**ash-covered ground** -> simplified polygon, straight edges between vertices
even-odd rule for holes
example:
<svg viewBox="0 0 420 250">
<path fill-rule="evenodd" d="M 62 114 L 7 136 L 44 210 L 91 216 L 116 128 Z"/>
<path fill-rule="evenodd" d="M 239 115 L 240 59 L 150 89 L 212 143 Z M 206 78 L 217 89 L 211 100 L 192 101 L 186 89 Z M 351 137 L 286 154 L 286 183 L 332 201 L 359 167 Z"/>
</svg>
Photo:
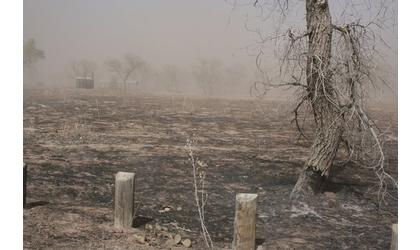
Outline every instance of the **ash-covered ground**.
<svg viewBox="0 0 420 250">
<path fill-rule="evenodd" d="M 204 249 L 200 234 L 200 225 L 195 204 L 191 163 L 185 148 L 187 139 L 194 139 L 194 155 L 205 164 L 208 199 L 206 206 L 206 224 L 216 248 L 229 248 L 232 242 L 235 194 L 243 192 L 258 193 L 257 222 L 257 244 L 269 249 L 388 249 L 391 241 L 391 224 L 397 222 L 397 191 L 391 188 L 387 202 L 378 207 L 377 196 L 377 176 L 370 170 L 348 164 L 330 179 L 330 183 L 314 204 L 296 207 L 289 203 L 289 196 L 309 150 L 310 141 L 297 140 L 298 136 L 294 125 L 289 123 L 293 116 L 291 104 L 272 101 L 212 99 L 147 95 L 95 90 L 24 90 L 24 162 L 28 164 L 28 208 L 24 210 L 24 248 L 30 249 L 182 249 L 182 245 L 168 246 L 168 239 L 178 233 L 185 239 L 191 239 L 193 249 Z M 136 172 L 136 211 L 135 228 L 126 232 L 113 229 L 113 199 L 114 175 L 119 171 Z M 371 108 L 373 118 L 386 134 L 385 150 L 388 171 L 397 179 L 397 107 L 376 105 Z"/>
</svg>

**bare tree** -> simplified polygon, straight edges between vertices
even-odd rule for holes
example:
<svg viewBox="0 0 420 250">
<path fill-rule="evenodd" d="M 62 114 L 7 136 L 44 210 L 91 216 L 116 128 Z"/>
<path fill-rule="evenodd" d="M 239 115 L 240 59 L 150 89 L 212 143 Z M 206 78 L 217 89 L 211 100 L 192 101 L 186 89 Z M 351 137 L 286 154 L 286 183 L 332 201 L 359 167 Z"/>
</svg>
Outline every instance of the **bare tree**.
<svg viewBox="0 0 420 250">
<path fill-rule="evenodd" d="M 203 91 L 205 95 L 213 95 L 214 93 L 215 86 L 217 83 L 219 79 L 221 68 L 221 64 L 218 60 L 206 59 L 199 59 L 193 67 L 193 75 L 195 79 Z"/>
<path fill-rule="evenodd" d="M 25 42 L 24 41 L 23 50 L 23 75 L 24 83 L 25 85 L 31 82 L 35 82 L 39 85 L 41 85 L 44 83 L 41 81 L 39 81 L 39 75 L 37 69 L 35 66 L 37 62 L 45 58 L 45 52 L 37 47 L 35 39 L 30 39 Z M 38 82 L 37 80 L 38 77 Z"/>
<path fill-rule="evenodd" d="M 123 86 L 123 89 L 126 90 L 127 88 L 127 83 L 128 79 L 144 65 L 144 62 L 140 57 L 132 55 L 126 55 L 123 60 L 116 59 L 112 59 L 105 62 L 105 64 L 109 71 L 117 76 L 121 82 Z"/>
<path fill-rule="evenodd" d="M 240 64 L 234 64 L 224 67 L 223 70 L 222 81 L 224 86 L 223 90 L 227 93 L 239 92 L 236 90 L 243 89 L 240 87 L 244 87 L 248 85 L 249 85 L 248 78 L 248 73 L 247 69 L 244 65 Z"/>
<path fill-rule="evenodd" d="M 89 60 L 83 59 L 78 61 L 77 61 L 70 64 L 69 71 L 69 75 L 71 78 L 84 77 L 90 77 L 93 75 L 97 68 L 97 64 L 94 62 Z"/>
<path fill-rule="evenodd" d="M 299 1 L 277 0 L 269 1 L 257 0 L 251 4 L 259 10 L 261 20 L 275 20 L 278 25 L 272 34 L 267 35 L 259 28 L 252 27 L 247 23 L 248 30 L 255 32 L 261 40 L 253 48 L 256 52 L 256 65 L 263 79 L 254 83 L 253 90 L 262 96 L 270 89 L 278 87 L 292 87 L 297 89 L 299 95 L 293 121 L 301 135 L 305 137 L 299 119 L 299 115 L 304 107 L 311 111 L 315 126 L 314 140 L 304 167 L 291 194 L 292 199 L 308 198 L 319 191 L 324 180 L 336 164 L 337 151 L 342 145 L 348 154 L 345 162 L 353 161 L 359 165 L 373 169 L 379 180 L 378 198 L 380 203 L 384 198 L 388 184 L 397 185 L 396 181 L 385 171 L 385 157 L 379 129 L 365 111 L 364 105 L 367 87 L 380 81 L 375 73 L 375 60 L 379 60 L 378 42 L 383 40 L 378 31 L 382 30 L 389 19 L 389 9 L 384 1 L 344 1 L 340 12 L 334 23 L 330 11 L 330 4 L 328 0 L 305 0 L 304 5 Z M 291 5 L 306 10 L 306 27 L 302 29 L 290 27 L 284 28 Z M 349 9 L 356 13 L 359 6 L 364 6 L 363 10 L 371 13 L 367 18 L 359 17 L 353 20 L 354 14 L 349 16 Z M 272 57 L 268 59 L 268 44 L 272 45 L 273 50 Z"/>
<path fill-rule="evenodd" d="M 138 69 L 139 75 L 139 81 L 137 81 L 138 85 L 138 87 L 143 87 L 149 82 L 153 79 L 153 69 L 150 64 L 146 63 L 148 62 L 143 62 L 142 66 Z"/>
<path fill-rule="evenodd" d="M 178 87 L 178 83 L 180 78 L 181 73 L 178 67 L 174 65 L 165 65 L 163 69 L 163 75 L 164 79 L 167 84 L 167 89 L 171 92 L 177 92 L 179 91 Z"/>
<path fill-rule="evenodd" d="M 35 39 L 29 39 L 24 43 L 23 48 L 23 64 L 24 68 L 30 67 L 32 65 L 40 60 L 45 58 L 45 53 L 42 49 L 37 48 Z"/>
</svg>

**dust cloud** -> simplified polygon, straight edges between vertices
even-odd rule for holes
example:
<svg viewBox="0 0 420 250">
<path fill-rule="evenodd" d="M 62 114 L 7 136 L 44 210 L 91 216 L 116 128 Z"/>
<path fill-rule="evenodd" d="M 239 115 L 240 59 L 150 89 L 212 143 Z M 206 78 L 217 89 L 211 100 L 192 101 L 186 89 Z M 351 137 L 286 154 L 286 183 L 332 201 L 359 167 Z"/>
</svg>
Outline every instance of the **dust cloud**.
<svg viewBox="0 0 420 250">
<path fill-rule="evenodd" d="M 126 55 L 135 56 L 142 62 L 141 70 L 127 78 L 127 87 L 145 92 L 161 92 L 177 94 L 207 95 L 237 97 L 249 97 L 251 86 L 258 77 L 255 61 L 255 53 L 250 52 L 249 47 L 258 41 L 257 35 L 246 28 L 251 16 L 258 16 L 258 10 L 251 5 L 243 6 L 237 1 L 220 0 L 216 1 L 194 0 L 168 1 L 161 0 L 145 1 L 62 0 L 49 0 L 33 1 L 25 0 L 23 7 L 24 41 L 33 38 L 39 48 L 45 52 L 45 58 L 29 69 L 24 70 L 24 87 L 60 87 L 71 88 L 75 86 L 75 77 L 81 77 L 79 68 L 81 62 L 88 62 L 94 65 L 95 88 L 116 87 L 122 80 L 106 65 L 111 60 L 119 60 L 122 64 Z M 391 86 L 382 88 L 374 93 L 376 97 L 396 100 L 397 92 L 397 31 L 395 27 L 384 36 L 390 48 L 386 55 L 385 76 Z M 346 1 L 333 1 L 331 8 L 335 18 L 340 16 L 340 11 Z M 291 14 L 289 22 L 300 25 L 304 23 L 304 12 Z M 270 92 L 270 96 L 278 97 L 285 93 L 287 99 L 290 92 L 277 89 Z M 388 0 L 388 4 L 396 6 L 396 1 Z M 213 88 L 203 89 L 205 82 Z"/>
</svg>

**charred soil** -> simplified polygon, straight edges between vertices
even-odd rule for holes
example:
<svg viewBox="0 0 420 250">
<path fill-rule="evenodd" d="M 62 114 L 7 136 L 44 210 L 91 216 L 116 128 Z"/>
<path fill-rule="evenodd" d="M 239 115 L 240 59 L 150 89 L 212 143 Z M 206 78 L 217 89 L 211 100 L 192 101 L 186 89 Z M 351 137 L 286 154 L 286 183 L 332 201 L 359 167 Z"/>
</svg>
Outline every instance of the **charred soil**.
<svg viewBox="0 0 420 250">
<path fill-rule="evenodd" d="M 290 105 L 273 101 L 210 99 L 128 94 L 97 90 L 24 90 L 24 161 L 28 166 L 27 207 L 24 211 L 24 248 L 29 249 L 150 249 L 181 249 L 183 245 L 169 246 L 167 240 L 179 233 L 182 239 L 191 239 L 193 249 L 204 249 L 200 234 L 200 226 L 193 196 L 192 167 L 185 149 L 187 139 L 195 139 L 194 153 L 205 165 L 208 198 L 206 209 L 206 225 L 217 248 L 229 247 L 232 242 L 235 194 L 245 192 L 258 193 L 257 218 L 257 244 L 261 244 L 267 249 L 388 249 L 391 241 L 391 224 L 397 222 L 397 191 L 391 188 L 387 202 L 377 207 L 377 180 L 374 173 L 362 167 L 348 164 L 332 175 L 316 203 L 297 206 L 290 204 L 289 197 L 308 152 L 310 141 L 297 140 L 298 134 L 290 122 L 292 115 Z M 136 172 L 136 216 L 134 229 L 124 232 L 113 229 L 113 199 L 114 175 L 119 171 Z M 385 132 L 388 171 L 397 179 L 397 108 L 376 105 L 371 108 L 374 119 Z"/>
</svg>

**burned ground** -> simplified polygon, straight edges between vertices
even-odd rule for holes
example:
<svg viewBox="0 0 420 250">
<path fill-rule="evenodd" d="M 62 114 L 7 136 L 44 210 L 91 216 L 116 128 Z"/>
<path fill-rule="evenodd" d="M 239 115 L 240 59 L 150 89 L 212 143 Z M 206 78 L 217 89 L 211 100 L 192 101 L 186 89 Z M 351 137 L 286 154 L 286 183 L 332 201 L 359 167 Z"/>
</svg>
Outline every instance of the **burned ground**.
<svg viewBox="0 0 420 250">
<path fill-rule="evenodd" d="M 200 226 L 193 197 L 192 169 L 185 147 L 187 139 L 194 139 L 194 154 L 206 164 L 206 180 L 209 196 L 206 208 L 206 224 L 217 248 L 229 247 L 232 242 L 235 193 L 243 192 L 258 193 L 257 241 L 268 249 L 385 249 L 389 247 L 391 236 L 390 224 L 397 222 L 397 195 L 394 189 L 389 190 L 393 195 L 379 209 L 376 197 L 377 179 L 370 170 L 348 165 L 331 178 L 325 193 L 319 195 L 318 203 L 294 208 L 289 201 L 289 195 L 307 155 L 310 141 L 297 141 L 297 133 L 290 121 L 292 117 L 290 104 L 272 101 L 206 99 L 109 92 L 96 90 L 24 90 L 24 162 L 28 164 L 28 208 L 24 210 L 24 246 L 28 249 L 168 249 L 164 243 L 168 234 L 156 232 L 156 225 L 173 235 L 177 233 L 192 240 L 194 249 L 203 249 L 203 243 L 200 237 Z M 136 188 L 135 199 L 138 204 L 136 227 L 128 232 L 119 232 L 113 228 L 113 195 L 114 175 L 119 171 L 136 172 Z M 385 131 L 388 170 L 397 178 L 397 118 L 396 107 L 372 106 L 373 118 Z M 139 242 L 137 235 L 145 235 L 151 239 L 148 245 Z M 155 225 L 153 229 L 145 225 Z"/>
</svg>

